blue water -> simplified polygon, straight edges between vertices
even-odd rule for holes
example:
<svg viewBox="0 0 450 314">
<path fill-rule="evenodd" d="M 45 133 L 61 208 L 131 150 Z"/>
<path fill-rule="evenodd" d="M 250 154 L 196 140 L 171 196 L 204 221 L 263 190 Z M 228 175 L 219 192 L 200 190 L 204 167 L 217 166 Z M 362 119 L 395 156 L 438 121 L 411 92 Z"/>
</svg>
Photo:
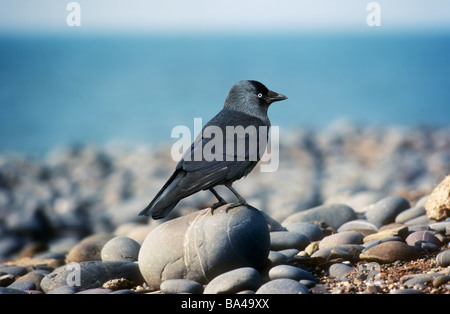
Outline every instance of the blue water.
<svg viewBox="0 0 450 314">
<path fill-rule="evenodd" d="M 448 125 L 450 120 L 450 33 L 411 34 L 379 34 L 254 36 L 201 35 L 195 36 L 62 36 L 52 35 L 32 36 L 21 35 L 0 37 L 0 151 L 14 151 L 30 153 L 43 153 L 57 146 L 76 142 L 101 144 L 113 140 L 135 143 L 154 143 L 170 140 L 171 129 L 177 125 L 186 125 L 193 129 L 194 117 L 202 117 L 204 123 L 220 110 L 229 88 L 236 82 L 243 79 L 258 79 L 270 88 L 289 97 L 287 101 L 276 103 L 268 111 L 273 125 L 279 125 L 281 130 L 301 126 L 321 128 L 343 117 L 363 124 L 436 125 Z"/>
</svg>

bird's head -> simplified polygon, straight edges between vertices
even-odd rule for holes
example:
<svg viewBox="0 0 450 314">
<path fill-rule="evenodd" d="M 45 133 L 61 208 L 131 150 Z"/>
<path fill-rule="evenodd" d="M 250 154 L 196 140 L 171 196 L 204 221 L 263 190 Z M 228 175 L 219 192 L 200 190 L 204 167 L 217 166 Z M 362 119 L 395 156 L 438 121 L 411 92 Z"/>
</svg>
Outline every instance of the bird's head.
<svg viewBox="0 0 450 314">
<path fill-rule="evenodd" d="M 231 88 L 225 101 L 224 108 L 240 111 L 254 116 L 267 115 L 267 108 L 274 102 L 287 99 L 287 97 L 283 95 L 270 90 L 260 82 L 252 80 L 244 80 L 237 83 Z"/>
</svg>

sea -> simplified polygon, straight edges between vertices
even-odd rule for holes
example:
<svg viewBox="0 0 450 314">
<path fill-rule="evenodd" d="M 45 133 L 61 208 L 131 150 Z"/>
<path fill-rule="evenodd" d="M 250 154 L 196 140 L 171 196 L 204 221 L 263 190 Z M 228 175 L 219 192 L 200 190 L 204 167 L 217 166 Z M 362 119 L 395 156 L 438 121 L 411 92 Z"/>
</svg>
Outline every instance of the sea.
<svg viewBox="0 0 450 314">
<path fill-rule="evenodd" d="M 288 96 L 288 100 L 275 103 L 268 109 L 271 122 L 283 131 L 303 127 L 318 129 L 326 128 L 337 121 L 350 121 L 364 125 L 435 126 L 450 126 L 450 32 L 438 31 L 434 32 L 383 33 L 257 34 L 228 35 L 224 34 L 127 34 L 0 34 L 0 152 L 15 152 L 29 154 L 44 154 L 56 147 L 75 144 L 90 144 L 101 145 L 112 142 L 149 145 L 173 141 L 172 130 L 177 126 L 185 126 L 194 129 L 194 118 L 201 118 L 204 124 L 220 110 L 229 90 L 234 83 L 244 79 L 258 80 L 270 89 Z"/>
</svg>

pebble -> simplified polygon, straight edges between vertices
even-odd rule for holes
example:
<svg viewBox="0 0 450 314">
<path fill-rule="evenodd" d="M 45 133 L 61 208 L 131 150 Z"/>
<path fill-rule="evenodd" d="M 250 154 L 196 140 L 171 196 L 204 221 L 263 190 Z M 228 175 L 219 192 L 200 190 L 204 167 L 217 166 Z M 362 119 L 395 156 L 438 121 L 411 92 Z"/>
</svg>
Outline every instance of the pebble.
<svg viewBox="0 0 450 314">
<path fill-rule="evenodd" d="M 277 232 L 270 232 L 270 249 L 274 251 L 278 251 L 288 249 L 296 249 L 300 251 L 305 249 L 309 245 L 310 241 L 306 236 L 300 233 L 295 232 L 283 231 Z"/>
<path fill-rule="evenodd" d="M 204 284 L 212 278 L 231 270 L 244 267 L 260 268 L 267 263 L 270 249 L 270 236 L 266 220 L 262 213 L 254 207 L 234 207 L 226 212 L 227 204 L 214 210 L 213 216 L 210 209 L 201 210 L 166 222 L 152 230 L 142 244 L 138 259 L 140 271 L 149 285 L 158 289 L 162 281 L 170 279 L 189 279 Z"/>
<path fill-rule="evenodd" d="M 292 258 L 297 255 L 300 251 L 297 249 L 283 249 L 285 250 L 281 250 L 277 252 L 280 253 L 287 257 L 288 259 Z"/>
<path fill-rule="evenodd" d="M 15 276 L 22 276 L 26 274 L 28 272 L 26 267 L 19 266 L 15 266 L 3 265 L 4 266 L 0 266 L 0 274 L 7 274 Z"/>
<path fill-rule="evenodd" d="M 293 223 L 285 226 L 287 230 L 287 231 L 299 233 L 305 235 L 311 242 L 320 240 L 324 237 L 322 230 L 316 225 L 311 223 L 305 222 L 296 222 L 298 223 Z"/>
<path fill-rule="evenodd" d="M 414 289 L 396 289 L 391 291 L 390 290 L 389 294 L 424 294 L 424 292 L 420 290 Z"/>
<path fill-rule="evenodd" d="M 268 282 L 261 286 L 256 292 L 256 294 L 309 294 L 309 288 L 295 280 L 289 279 L 276 279 Z"/>
<path fill-rule="evenodd" d="M 450 276 L 448 275 L 442 275 L 435 277 L 432 283 L 434 287 L 438 288 L 439 287 L 442 285 L 446 284 L 446 283 L 450 282 Z"/>
<path fill-rule="evenodd" d="M 350 272 L 354 270 L 354 268 L 345 264 L 341 263 L 335 263 L 330 266 L 328 270 L 330 276 L 342 279 L 344 279 L 346 275 Z"/>
<path fill-rule="evenodd" d="M 28 281 L 22 281 L 18 282 L 16 281 L 8 286 L 8 288 L 12 289 L 23 290 L 23 291 L 30 290 L 36 290 L 36 285 L 34 282 Z"/>
<path fill-rule="evenodd" d="M 286 264 L 288 260 L 288 258 L 285 254 L 278 252 L 274 251 L 270 251 L 269 254 L 268 258 L 271 263 L 271 266 L 281 265 L 282 264 Z M 1 281 L 1 276 L 0 279 Z"/>
<path fill-rule="evenodd" d="M 361 253 L 363 251 L 364 247 L 360 245 L 350 244 L 342 245 L 334 247 L 324 248 L 326 249 L 320 249 L 312 254 L 311 257 L 316 258 L 321 258 L 326 261 L 332 260 L 337 258 L 341 258 L 345 260 L 352 261 L 358 261 Z"/>
<path fill-rule="evenodd" d="M 403 282 L 404 285 L 409 288 L 415 287 L 418 284 L 424 284 L 427 282 L 431 282 L 439 275 L 433 274 L 420 274 L 416 276 Z"/>
<path fill-rule="evenodd" d="M 117 279 L 113 279 L 106 281 L 107 282 L 103 283 L 102 288 L 107 289 L 114 291 L 119 290 L 132 288 L 132 287 L 136 285 L 130 280 L 126 278 L 115 278 Z"/>
<path fill-rule="evenodd" d="M 0 276 L 0 287 L 5 287 L 9 285 L 15 281 L 15 276 L 10 274 L 7 274 Z"/>
<path fill-rule="evenodd" d="M 379 232 L 364 237 L 363 241 L 364 243 L 369 242 L 375 240 L 380 240 L 388 238 L 397 237 L 401 239 L 402 241 L 408 236 L 409 232 L 409 230 L 407 226 L 398 226 L 400 227 L 396 227 L 379 231 Z"/>
<path fill-rule="evenodd" d="M 415 259 L 419 257 L 419 255 L 415 249 L 403 242 L 395 241 L 390 241 L 388 242 L 381 243 L 364 251 L 364 252 L 360 254 L 360 259 L 371 262 L 377 262 L 381 264 L 388 263 L 392 263 L 398 261 L 409 261 Z"/>
<path fill-rule="evenodd" d="M 28 294 L 28 293 L 22 290 L 8 288 L 6 287 L 0 287 L 0 295 L 3 294 Z"/>
<path fill-rule="evenodd" d="M 40 292 L 41 288 L 40 283 L 45 276 L 44 273 L 48 273 L 46 272 L 43 273 L 37 270 L 28 273 L 25 275 L 19 278 L 15 281 L 15 285 L 16 283 L 25 282 L 31 282 L 34 284 L 35 288 L 33 289 L 24 289 L 27 290 L 39 290 Z"/>
<path fill-rule="evenodd" d="M 124 277 L 132 281 L 135 285 L 142 284 L 144 281 L 139 271 L 139 267 L 136 263 L 130 262 L 108 261 L 109 262 L 97 261 L 89 261 L 76 264 L 70 264 L 62 266 L 56 269 L 51 273 L 43 278 L 41 282 L 41 288 L 46 293 L 61 286 L 74 285 L 76 286 L 78 291 L 95 288 L 100 288 L 106 282 L 113 279 L 124 278 Z"/>
<path fill-rule="evenodd" d="M 323 238 L 320 242 L 319 245 L 319 249 L 321 249 L 343 245 L 350 244 L 359 244 L 363 243 L 363 237 L 361 233 L 356 231 L 343 231 L 345 232 L 340 232 Z"/>
<path fill-rule="evenodd" d="M 446 233 L 446 230 L 450 230 L 450 221 L 444 221 L 442 222 L 438 222 L 430 224 L 429 227 L 433 230 L 439 233 L 444 234 Z M 450 234 L 448 231 L 447 234 L 448 232 L 450 236 Z"/>
<path fill-rule="evenodd" d="M 282 223 L 283 226 L 298 222 L 308 222 L 321 221 L 327 223 L 331 227 L 336 230 L 342 225 L 346 222 L 357 219 L 356 214 L 354 210 L 348 206 L 343 204 L 327 204 L 316 207 L 293 214 L 286 218 Z"/>
<path fill-rule="evenodd" d="M 426 214 L 425 206 L 421 205 L 423 206 L 415 206 L 400 213 L 396 216 L 395 221 L 397 223 L 404 223 L 410 220 Z"/>
<path fill-rule="evenodd" d="M 140 244 L 134 240 L 130 238 L 123 236 L 119 236 L 113 238 L 107 242 L 106 242 L 101 251 L 101 260 L 104 261 L 131 261 L 129 262 L 137 261 L 139 253 L 140 248 Z"/>
<path fill-rule="evenodd" d="M 78 290 L 77 287 L 73 286 L 60 286 L 58 287 L 46 292 L 46 294 L 74 294 L 79 291 Z"/>
<path fill-rule="evenodd" d="M 366 220 L 353 220 L 347 222 L 340 226 L 337 230 L 338 233 L 346 231 L 357 230 L 361 229 L 362 230 L 371 230 L 377 233 L 378 229 L 375 225 L 371 223 Z"/>
<path fill-rule="evenodd" d="M 431 219 L 439 221 L 443 220 L 450 217 L 450 175 L 447 175 L 434 189 L 425 205 L 427 216 Z"/>
<path fill-rule="evenodd" d="M 245 267 L 243 268 L 239 268 L 222 274 L 214 278 L 206 287 L 203 294 L 225 294 L 236 293 L 240 291 L 249 290 L 256 290 L 261 284 L 261 277 L 259 273 L 256 269 L 249 267 Z"/>
<path fill-rule="evenodd" d="M 279 279 L 283 278 L 292 279 L 298 281 L 303 280 L 307 280 L 316 281 L 316 278 L 309 272 L 300 268 L 288 265 L 280 265 L 274 267 L 270 269 L 268 275 L 271 280 Z"/>
<path fill-rule="evenodd" d="M 374 204 L 368 206 L 368 208 L 365 214 L 367 220 L 373 224 L 378 228 L 384 225 L 394 222 L 397 215 L 398 215 L 403 211 L 411 208 L 410 204 L 405 198 L 397 196 L 391 196 L 383 199 Z"/>
<path fill-rule="evenodd" d="M 134 291 L 129 289 L 120 289 L 122 290 L 118 290 L 110 292 L 109 294 L 138 294 Z"/>
<path fill-rule="evenodd" d="M 447 267 L 450 266 L 450 249 L 445 251 L 444 251 L 440 253 L 436 256 L 436 261 L 438 264 L 439 265 L 443 267 Z"/>
<path fill-rule="evenodd" d="M 413 246 L 421 247 L 422 242 L 423 243 L 429 243 L 433 244 L 439 248 L 441 245 L 441 243 L 439 239 L 435 237 L 434 232 L 428 231 L 417 231 L 412 233 L 407 237 L 405 241 L 408 245 Z"/>
<path fill-rule="evenodd" d="M 71 249 L 67 256 L 67 262 L 69 263 L 74 262 L 78 263 L 88 261 L 101 261 L 101 251 L 103 247 L 112 237 L 112 235 L 106 234 L 97 234 L 88 237 L 84 239 L 78 244 Z"/>
<path fill-rule="evenodd" d="M 90 288 L 92 289 L 88 289 L 77 292 L 76 294 L 108 294 L 112 292 L 112 290 L 101 288 Z"/>
<path fill-rule="evenodd" d="M 203 293 L 204 289 L 203 285 L 197 282 L 191 280 L 185 279 L 168 279 L 170 280 L 163 281 L 161 284 L 160 288 L 163 293 L 172 294 L 188 293 L 191 294 L 199 294 Z"/>
</svg>

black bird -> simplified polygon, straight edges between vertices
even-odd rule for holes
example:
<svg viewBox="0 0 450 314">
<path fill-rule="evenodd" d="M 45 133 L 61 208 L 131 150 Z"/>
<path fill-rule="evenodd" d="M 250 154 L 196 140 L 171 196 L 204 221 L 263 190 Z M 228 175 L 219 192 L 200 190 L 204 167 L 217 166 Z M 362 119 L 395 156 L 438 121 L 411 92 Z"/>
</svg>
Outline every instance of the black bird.
<svg viewBox="0 0 450 314">
<path fill-rule="evenodd" d="M 151 202 L 139 215 L 152 215 L 152 219 L 160 219 L 165 217 L 177 204 L 181 200 L 202 190 L 210 190 L 219 201 L 210 208 L 213 210 L 227 203 L 214 189 L 216 185 L 225 185 L 237 198 L 239 202 L 228 205 L 227 209 L 247 204 L 232 186 L 233 182 L 250 173 L 256 165 L 265 149 L 267 142 L 267 133 L 260 132 L 261 127 L 265 127 L 267 131 L 270 126 L 270 122 L 267 113 L 269 105 L 274 102 L 288 99 L 285 96 L 269 90 L 260 82 L 249 80 L 237 82 L 229 91 L 222 110 L 206 124 L 191 146 L 177 165 L 173 174 Z M 212 159 L 202 154 L 200 159 L 195 157 L 214 139 L 220 142 L 222 147 L 214 147 L 211 151 L 217 158 Z M 246 132 L 244 136 L 230 134 L 231 130 L 236 131 L 238 126 L 244 128 Z M 209 130 L 222 131 L 222 139 L 216 138 L 217 134 L 212 131 L 207 134 Z M 260 133 L 266 138 L 259 138 Z M 252 144 L 256 137 L 257 142 Z M 254 150 L 255 146 L 257 150 L 256 155 Z M 244 150 L 241 145 L 245 145 Z"/>
</svg>

